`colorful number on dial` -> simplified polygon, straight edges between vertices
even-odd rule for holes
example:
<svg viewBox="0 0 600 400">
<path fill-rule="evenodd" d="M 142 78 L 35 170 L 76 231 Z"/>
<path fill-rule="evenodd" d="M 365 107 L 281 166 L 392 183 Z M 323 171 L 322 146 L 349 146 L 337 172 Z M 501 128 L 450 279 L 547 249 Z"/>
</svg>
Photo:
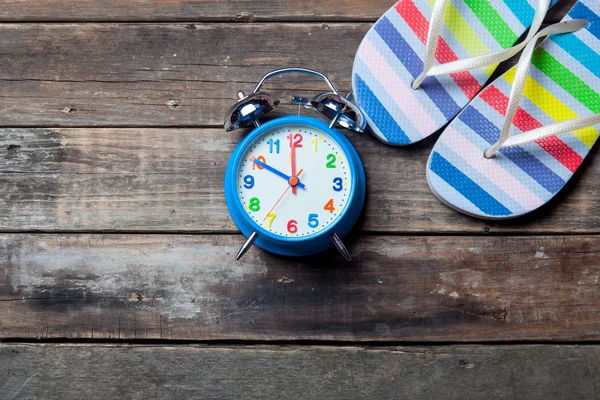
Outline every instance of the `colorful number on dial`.
<svg viewBox="0 0 600 400">
<path fill-rule="evenodd" d="M 270 228 L 273 224 L 274 221 L 276 217 L 276 214 L 274 213 L 269 213 L 266 218 L 267 219 L 269 219 L 269 221 L 267 225 Z"/>
<path fill-rule="evenodd" d="M 300 134 L 291 134 L 286 137 L 289 139 L 290 143 L 290 148 L 295 147 L 302 147 L 302 145 L 301 143 L 303 139 L 303 136 Z"/>
<path fill-rule="evenodd" d="M 314 229 L 318 227 L 319 225 L 318 214 L 310 214 L 308 218 L 308 226 Z"/>
<path fill-rule="evenodd" d="M 298 230 L 297 221 L 293 220 L 290 220 L 287 225 L 287 229 L 289 233 L 294 234 L 298 232 Z"/>
<path fill-rule="evenodd" d="M 269 145 L 271 155 L 273 152 L 273 148 L 276 147 L 276 153 L 279 154 L 280 152 L 280 140 L 273 141 L 273 139 L 271 139 L 266 143 Z"/>
<path fill-rule="evenodd" d="M 255 180 L 253 176 L 252 175 L 248 175 L 244 177 L 244 187 L 247 189 L 251 189 L 253 188 L 255 184 Z"/>
<path fill-rule="evenodd" d="M 313 145 L 313 152 L 317 152 L 318 144 L 318 139 L 316 136 L 311 142 Z"/>
<path fill-rule="evenodd" d="M 324 207 L 324 210 L 329 211 L 332 213 L 335 212 L 334 201 L 333 199 L 330 199 L 326 204 Z"/>
<path fill-rule="evenodd" d="M 259 170 L 263 170 L 265 168 L 259 165 L 258 165 L 254 162 L 255 158 L 265 164 L 267 163 L 266 160 L 267 159 L 263 156 L 259 156 L 257 157 L 253 157 L 249 160 L 252 162 L 252 168 L 254 171 L 257 167 Z"/>
<path fill-rule="evenodd" d="M 336 177 L 338 178 L 334 178 L 333 183 L 334 183 L 333 190 L 337 192 L 339 192 L 343 190 L 343 179 L 340 177 Z"/>
<path fill-rule="evenodd" d="M 255 197 L 250 199 L 250 203 L 249 208 L 251 211 L 256 212 L 260 211 L 260 200 L 257 198 Z"/>
<path fill-rule="evenodd" d="M 327 161 L 326 167 L 329 168 L 336 168 L 335 161 L 336 163 L 336 156 L 333 154 L 328 154 L 327 157 L 328 163 Z"/>
</svg>

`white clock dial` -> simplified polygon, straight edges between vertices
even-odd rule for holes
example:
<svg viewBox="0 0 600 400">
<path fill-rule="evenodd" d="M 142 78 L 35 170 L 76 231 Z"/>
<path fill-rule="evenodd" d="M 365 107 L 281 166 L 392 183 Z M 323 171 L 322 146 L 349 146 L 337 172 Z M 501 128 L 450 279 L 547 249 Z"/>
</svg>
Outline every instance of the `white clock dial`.
<svg viewBox="0 0 600 400">
<path fill-rule="evenodd" d="M 294 125 L 276 127 L 268 130 L 254 140 L 243 155 L 237 173 L 237 191 L 239 200 L 248 216 L 265 230 L 280 237 L 307 237 L 318 234 L 337 221 L 346 208 L 350 199 L 353 178 L 351 174 L 348 157 L 338 142 L 325 132 L 307 125 L 292 124 Z M 295 174 L 300 182 L 295 188 L 291 185 L 296 184 L 294 177 L 292 158 L 295 158 Z"/>
</svg>

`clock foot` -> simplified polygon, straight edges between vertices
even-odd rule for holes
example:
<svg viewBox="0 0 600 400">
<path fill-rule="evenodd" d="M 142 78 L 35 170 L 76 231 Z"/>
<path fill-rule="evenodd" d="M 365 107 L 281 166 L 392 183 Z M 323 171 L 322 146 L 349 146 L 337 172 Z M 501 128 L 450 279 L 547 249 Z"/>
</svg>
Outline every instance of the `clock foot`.
<svg viewBox="0 0 600 400">
<path fill-rule="evenodd" d="M 331 239 L 337 249 L 348 262 L 352 261 L 352 258 L 350 254 L 345 246 L 342 241 L 336 233 L 335 232 L 332 236 L 331 234 Z"/>
<path fill-rule="evenodd" d="M 236 257 L 236 260 L 240 260 L 247 252 L 252 246 L 259 236 L 257 232 L 253 232 L 245 243 L 241 248 Z"/>
</svg>

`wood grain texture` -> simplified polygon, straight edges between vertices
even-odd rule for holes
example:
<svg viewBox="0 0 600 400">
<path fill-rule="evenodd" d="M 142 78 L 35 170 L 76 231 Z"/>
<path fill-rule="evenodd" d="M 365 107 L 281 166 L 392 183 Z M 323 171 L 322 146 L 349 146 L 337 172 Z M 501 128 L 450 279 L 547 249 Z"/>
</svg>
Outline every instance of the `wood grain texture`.
<svg viewBox="0 0 600 400">
<path fill-rule="evenodd" d="M 216 0 L 81 0 L 75 4 L 69 0 L 22 0 L 17 2 L 4 2 L 0 16 L 0 22 L 30 21 L 112 21 L 117 22 L 140 21 L 169 21 L 205 22 L 209 21 L 236 22 L 292 21 L 373 21 L 378 18 L 394 4 L 394 0 L 265 0 L 259 1 L 249 0 L 226 1 Z"/>
<path fill-rule="evenodd" d="M 299 66 L 317 69 L 326 74 L 343 90 L 349 90 L 352 63 L 357 46 L 371 24 L 270 24 L 12 24 L 0 26 L 0 126 L 207 126 L 222 127 L 226 111 L 235 102 L 237 90 L 251 91 L 262 76 L 271 70 L 282 67 Z M 265 90 L 273 90 L 285 103 L 295 94 L 311 96 L 328 90 L 321 80 L 293 77 L 288 80 L 278 79 Z M 297 112 L 297 107 L 281 107 L 272 116 Z"/>
<path fill-rule="evenodd" d="M 505 237 L 485 238 L 453 237 L 360 237 L 349 245 L 354 261 L 346 264 L 336 252 L 305 260 L 281 259 L 254 248 L 240 263 L 232 259 L 243 242 L 240 236 L 72 235 L 12 235 L 0 235 L 0 338 L 48 338 L 238 340 L 466 341 L 541 340 L 600 340 L 599 236 L 557 237 Z"/>
<path fill-rule="evenodd" d="M 220 22 L 311 21 L 329 22 L 338 21 L 374 21 L 378 18 L 394 4 L 395 0 L 280 0 L 264 0 L 260 1 L 246 0 L 229 1 L 211 0 L 81 0 L 75 5 L 71 0 L 46 0 L 42 2 L 35 0 L 22 0 L 18 2 L 5 2 L 0 13 L 0 22 L 83 21 L 108 21 L 119 22 L 139 21 L 188 22 Z M 565 12 L 575 0 L 563 0 L 550 13 L 550 20 L 558 20 L 560 14 Z"/>
<path fill-rule="evenodd" d="M 148 232 L 236 233 L 237 229 L 227 212 L 223 192 L 223 179 L 228 158 L 244 133 L 226 133 L 219 129 L 43 129 L 0 129 L 0 230 L 4 232 L 42 231 L 95 232 L 119 231 Z M 431 148 L 430 143 L 404 148 L 386 147 L 370 136 L 348 133 L 366 166 L 368 193 L 365 217 L 359 225 L 361 231 L 384 233 L 516 233 L 600 233 L 600 199 L 597 193 L 600 186 L 600 161 L 594 154 L 569 187 L 551 204 L 529 217 L 515 221 L 491 223 L 467 217 L 443 205 L 431 192 L 425 179 L 425 167 Z"/>
<path fill-rule="evenodd" d="M 441 340 L 464 341 L 539 340 L 598 340 L 598 237 L 482 238 L 362 236 L 351 246 L 356 263 L 344 264 L 334 255 L 300 261 L 286 260 L 255 250 L 240 264 L 230 261 L 242 238 L 226 235 L 237 231 L 223 205 L 222 180 L 227 159 L 242 133 L 224 134 L 219 126 L 238 89 L 249 90 L 267 70 L 298 64 L 326 72 L 342 90 L 349 90 L 353 56 L 370 23 L 336 23 L 331 21 L 374 21 L 390 4 L 348 1 L 347 8 L 334 1 L 265 3 L 197 1 L 82 2 L 75 10 L 71 2 L 52 0 L 40 7 L 38 2 L 7 3 L 0 14 L 1 21 L 183 21 L 187 24 L 12 24 L 0 26 L 0 126 L 11 126 L 0 131 L 0 230 L 4 232 L 43 231 L 96 232 L 190 232 L 210 235 L 43 235 L 3 234 L 0 241 L 0 338 L 59 338 L 239 340 Z M 367 135 L 350 135 L 366 164 L 370 188 L 362 231 L 378 233 L 598 233 L 600 229 L 597 195 L 599 163 L 592 160 L 558 202 L 519 222 L 488 224 L 462 216 L 441 205 L 429 191 L 423 175 L 432 140 L 409 149 L 386 148 Z M 294 79 L 269 86 L 287 103 L 293 94 L 311 96 L 324 90 L 318 82 Z M 309 20 L 320 23 L 218 23 Z M 295 107 L 283 106 L 271 117 L 296 112 Z"/>
<path fill-rule="evenodd" d="M 458 346 L 382 348 L 378 349 L 317 347 L 214 347 L 82 346 L 0 345 L 0 399 L 100 399 L 115 398 L 138 399 L 302 399 L 423 399 L 508 399 L 597 399 L 596 387 L 600 368 L 600 348 L 596 346 Z"/>
<path fill-rule="evenodd" d="M 250 91 L 264 74 L 274 69 L 293 66 L 312 68 L 328 75 L 341 91 L 351 90 L 351 71 L 356 51 L 371 23 L 279 23 L 245 24 L 206 23 L 202 24 L 5 24 L 0 27 L 0 126 L 222 126 L 225 112 L 235 100 L 238 90 Z M 265 90 L 273 90 L 286 104 L 296 94 L 310 97 L 327 90 L 321 81 L 302 78 L 277 80 Z M 25 9 L 28 2 L 43 11 L 37 1 L 2 4 Z M 214 1 L 210 4 L 224 4 L 209 9 L 217 10 L 224 7 L 242 7 L 236 3 Z M 274 116 L 296 112 L 296 107 L 281 106 Z M 324 1 L 342 12 L 354 12 L 335 1 Z M 276 10 L 272 3 L 252 2 Z M 117 2 L 126 8 L 137 2 Z M 60 13 L 60 7 L 47 7 L 54 12 Z M 364 8 L 377 9 L 372 4 L 364 3 Z M 85 5 L 78 5 L 76 10 L 86 10 Z M 283 9 L 290 2 L 281 2 Z M 173 1 L 181 6 L 184 1 Z M 161 5 L 169 2 L 152 2 Z M 378 8 L 375 15 L 382 15 Z M 363 2 L 346 0 L 358 4 Z M 311 9 L 308 4 L 303 9 Z"/>
</svg>

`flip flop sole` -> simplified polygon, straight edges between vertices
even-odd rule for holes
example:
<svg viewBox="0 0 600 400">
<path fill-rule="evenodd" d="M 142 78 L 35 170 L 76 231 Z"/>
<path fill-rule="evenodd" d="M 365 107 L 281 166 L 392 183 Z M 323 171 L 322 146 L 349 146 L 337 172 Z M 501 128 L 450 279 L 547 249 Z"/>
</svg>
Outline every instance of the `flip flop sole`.
<svg viewBox="0 0 600 400">
<path fill-rule="evenodd" d="M 495 69 L 495 66 L 446 76 L 427 78 L 419 90 L 413 90 L 410 85 L 423 70 L 423 60 L 432 9 L 435 0 L 401 0 L 392 7 L 368 32 L 360 46 L 355 59 L 353 74 L 353 88 L 358 102 L 365 112 L 372 132 L 387 145 L 408 145 L 419 141 L 433 134 L 454 118 L 481 89 Z M 446 7 L 444 18 L 445 25 L 440 36 L 436 56 L 438 62 L 443 63 L 498 51 L 513 46 L 521 35 L 528 29 L 533 20 L 537 0 L 452 0 Z"/>
<path fill-rule="evenodd" d="M 512 84 L 516 70 L 516 66 L 486 87 L 457 117 L 442 134 L 433 149 L 427 167 L 427 178 L 432 191 L 446 204 L 466 214 L 486 219 L 507 219 L 519 217 L 534 211 L 555 197 L 573 176 L 591 150 L 600 135 L 600 125 L 574 132 L 544 139 L 524 145 L 502 148 L 494 159 L 486 159 L 483 154 L 499 137 L 509 99 Z M 575 33 L 551 36 L 535 51 L 520 108 L 514 120 L 511 136 L 555 123 L 600 113 L 600 5 L 597 0 L 579 0 L 565 19 L 587 19 L 589 23 L 587 27 Z"/>
</svg>

